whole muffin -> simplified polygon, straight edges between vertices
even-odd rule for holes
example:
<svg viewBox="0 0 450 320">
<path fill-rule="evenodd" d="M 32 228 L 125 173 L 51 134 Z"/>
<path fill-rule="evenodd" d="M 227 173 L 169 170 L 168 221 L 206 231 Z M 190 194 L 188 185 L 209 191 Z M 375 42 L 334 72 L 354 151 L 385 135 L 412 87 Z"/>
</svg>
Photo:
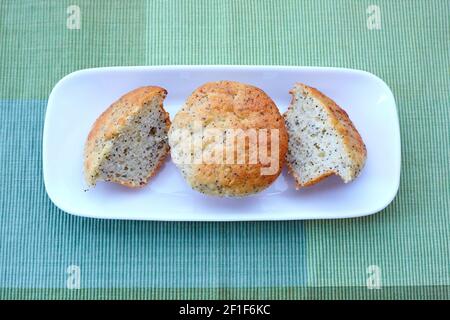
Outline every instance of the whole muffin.
<svg viewBox="0 0 450 320">
<path fill-rule="evenodd" d="M 175 116 L 169 132 L 169 143 L 173 160 L 190 186 L 194 189 L 205 194 L 220 196 L 245 196 L 259 192 L 268 187 L 279 175 L 284 164 L 287 150 L 288 138 L 284 121 L 275 104 L 269 96 L 262 90 L 253 86 L 233 81 L 218 81 L 204 84 L 193 92 L 188 98 L 182 108 Z"/>
</svg>

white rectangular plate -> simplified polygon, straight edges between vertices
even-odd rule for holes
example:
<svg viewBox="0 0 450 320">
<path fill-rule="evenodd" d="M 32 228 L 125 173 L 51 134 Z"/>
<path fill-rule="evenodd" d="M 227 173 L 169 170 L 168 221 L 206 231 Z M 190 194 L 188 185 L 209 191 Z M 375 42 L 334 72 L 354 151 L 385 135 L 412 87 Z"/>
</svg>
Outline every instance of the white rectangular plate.
<svg viewBox="0 0 450 320">
<path fill-rule="evenodd" d="M 399 125 L 395 101 L 391 91 L 383 81 L 368 72 L 346 69 L 307 67 L 219 66 L 161 66 L 157 67 L 117 67 L 81 70 L 64 77 L 54 88 L 49 98 L 45 122 L 43 145 L 43 167 L 45 186 L 50 199 L 60 208 L 66 212 L 82 216 L 112 219 L 215 221 L 313 219 L 345 218 L 367 215 L 382 210 L 393 200 L 399 188 L 401 155 Z M 360 176 L 353 183 L 343 184 L 338 177 L 332 177 L 314 186 L 297 191 L 292 178 L 284 171 L 272 186 L 259 194 L 244 198 L 219 198 L 206 196 L 190 189 L 169 158 L 160 172 L 142 189 L 130 189 L 111 183 L 100 183 L 93 189 L 86 191 L 82 168 L 84 143 L 94 121 L 108 106 L 126 92 L 143 85 L 158 85 L 168 90 L 168 95 L 164 103 L 166 109 L 173 117 L 193 90 L 205 82 L 218 80 L 234 80 L 254 85 L 264 90 L 284 113 L 290 101 L 289 91 L 295 82 L 301 82 L 317 88 L 336 101 L 350 116 L 365 142 L 368 152 L 368 159 Z"/>
</svg>

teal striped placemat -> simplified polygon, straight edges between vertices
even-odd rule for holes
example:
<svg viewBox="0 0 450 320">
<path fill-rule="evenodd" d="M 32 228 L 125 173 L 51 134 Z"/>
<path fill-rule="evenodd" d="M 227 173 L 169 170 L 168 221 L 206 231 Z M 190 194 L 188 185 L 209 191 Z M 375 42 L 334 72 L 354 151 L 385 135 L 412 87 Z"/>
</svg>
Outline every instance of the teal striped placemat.
<svg viewBox="0 0 450 320">
<path fill-rule="evenodd" d="M 138 1 L 11 1 L 0 2 L 0 298 L 278 298 L 282 299 L 347 298 L 450 298 L 450 160 L 450 1 L 422 1 L 388 0 L 223 1 L 211 0 L 174 1 L 170 0 Z M 159 65 L 164 64 L 220 64 L 332 66 L 367 70 L 384 79 L 395 93 L 399 113 L 402 143 L 402 178 L 398 196 L 388 208 L 370 217 L 346 220 L 232 223 L 179 223 L 95 220 L 71 216 L 57 209 L 46 196 L 42 176 L 42 131 L 47 99 L 54 84 L 66 74 L 81 68 L 120 65 Z"/>
</svg>

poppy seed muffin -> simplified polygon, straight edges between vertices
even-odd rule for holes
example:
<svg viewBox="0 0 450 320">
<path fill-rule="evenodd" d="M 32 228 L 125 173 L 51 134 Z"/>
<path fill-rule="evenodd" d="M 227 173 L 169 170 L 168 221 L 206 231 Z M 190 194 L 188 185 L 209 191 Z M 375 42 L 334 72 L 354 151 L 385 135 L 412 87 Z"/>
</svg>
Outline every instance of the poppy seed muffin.
<svg viewBox="0 0 450 320">
<path fill-rule="evenodd" d="M 163 109 L 163 101 L 167 94 L 165 89 L 153 86 L 139 88 L 128 93 L 112 104 L 95 122 L 88 136 L 85 146 L 84 172 L 86 181 L 89 186 L 94 186 L 97 181 L 111 181 L 129 187 L 140 187 L 145 185 L 152 176 L 156 174 L 169 152 L 169 148 L 167 140 L 167 135 L 170 125 L 169 114 Z"/>
<path fill-rule="evenodd" d="M 297 182 L 297 188 L 313 185 L 331 175 L 339 175 L 346 184 L 358 176 L 364 166 L 367 154 L 365 145 L 360 135 L 346 112 L 333 101 L 318 90 L 297 82 L 291 92 L 293 97 L 290 105 L 284 115 L 289 136 L 289 144 L 287 158 L 287 166 Z"/>
<path fill-rule="evenodd" d="M 237 82 L 228 81 L 209 82 L 195 90 L 188 98 L 181 109 L 174 118 L 169 134 L 169 141 L 172 159 L 180 170 L 187 183 L 194 189 L 205 194 L 219 196 L 239 197 L 256 193 L 268 187 L 278 177 L 285 162 L 288 139 L 284 121 L 275 104 L 269 96 L 262 90 L 253 86 Z"/>
</svg>

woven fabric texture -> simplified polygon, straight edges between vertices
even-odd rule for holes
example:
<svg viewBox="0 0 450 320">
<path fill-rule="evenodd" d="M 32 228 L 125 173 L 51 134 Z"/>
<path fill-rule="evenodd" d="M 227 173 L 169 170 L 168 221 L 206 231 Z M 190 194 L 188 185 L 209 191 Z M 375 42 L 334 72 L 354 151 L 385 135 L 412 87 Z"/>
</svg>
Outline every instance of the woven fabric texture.
<svg viewBox="0 0 450 320">
<path fill-rule="evenodd" d="M 450 298 L 450 1 L 446 0 L 333 0 L 278 1 L 252 0 L 197 0 L 101 1 L 79 0 L 62 1 L 5 0 L 0 5 L 0 298 L 71 298 L 277 298 L 281 299 L 350 298 Z M 399 194 L 388 208 L 372 216 L 348 220 L 226 223 L 179 223 L 97 220 L 71 216 L 57 209 L 46 196 L 42 174 L 42 132 L 48 95 L 57 81 L 70 72 L 89 67 L 133 65 L 170 65 L 174 64 L 218 64 L 328 66 L 360 69 L 375 73 L 390 86 L 396 99 L 400 122 L 402 146 L 402 172 Z M 80 289 L 70 289 L 74 267 L 80 275 Z M 375 271 L 381 289 L 369 289 Z"/>
</svg>

